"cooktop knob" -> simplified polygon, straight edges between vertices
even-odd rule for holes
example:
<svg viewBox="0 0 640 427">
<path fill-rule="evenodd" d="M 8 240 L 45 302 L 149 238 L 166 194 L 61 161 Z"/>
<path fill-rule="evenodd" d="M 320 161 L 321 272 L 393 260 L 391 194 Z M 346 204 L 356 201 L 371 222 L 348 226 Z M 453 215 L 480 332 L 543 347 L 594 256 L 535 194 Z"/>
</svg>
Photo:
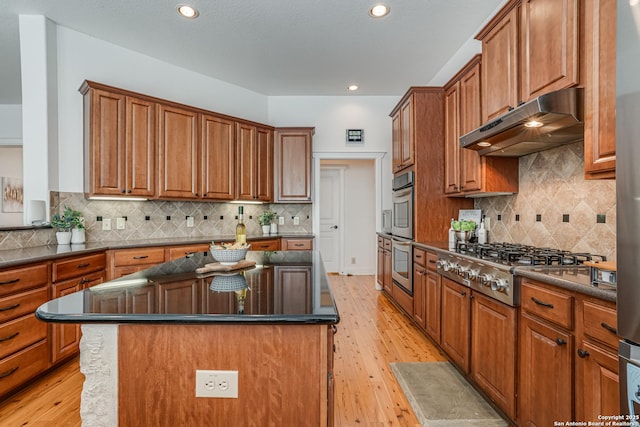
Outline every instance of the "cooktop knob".
<svg viewBox="0 0 640 427">
<path fill-rule="evenodd" d="M 491 283 L 493 279 L 493 275 L 492 275 L 488 273 L 483 273 L 478 276 L 478 277 L 481 282 L 484 286 L 490 286 Z"/>
<path fill-rule="evenodd" d="M 473 280 L 477 279 L 479 274 L 479 270 L 470 268 L 468 271 L 468 278 L 472 280 Z"/>
<path fill-rule="evenodd" d="M 463 276 L 469 271 L 469 268 L 464 266 L 458 265 L 457 267 L 457 271 L 458 275 Z"/>
<path fill-rule="evenodd" d="M 506 293 L 508 289 L 508 280 L 504 279 L 496 279 L 492 281 L 491 282 L 491 289 L 494 291 L 504 292 Z"/>
</svg>

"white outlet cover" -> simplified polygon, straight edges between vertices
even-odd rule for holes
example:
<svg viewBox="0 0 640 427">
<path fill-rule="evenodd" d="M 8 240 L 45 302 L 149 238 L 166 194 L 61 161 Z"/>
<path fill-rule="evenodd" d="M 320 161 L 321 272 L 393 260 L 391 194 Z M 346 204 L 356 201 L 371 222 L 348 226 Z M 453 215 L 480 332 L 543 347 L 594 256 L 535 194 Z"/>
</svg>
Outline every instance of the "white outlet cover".
<svg viewBox="0 0 640 427">
<path fill-rule="evenodd" d="M 104 218 L 102 221 L 102 229 L 103 231 L 107 231 L 111 230 L 111 219 L 109 218 Z"/>
<path fill-rule="evenodd" d="M 118 230 L 122 230 L 125 229 L 125 218 L 121 217 L 117 217 L 119 218 L 116 218 L 116 227 Z"/>
<path fill-rule="evenodd" d="M 196 381 L 195 389 L 196 397 L 238 398 L 238 371 L 206 370 L 196 370 Z"/>
</svg>

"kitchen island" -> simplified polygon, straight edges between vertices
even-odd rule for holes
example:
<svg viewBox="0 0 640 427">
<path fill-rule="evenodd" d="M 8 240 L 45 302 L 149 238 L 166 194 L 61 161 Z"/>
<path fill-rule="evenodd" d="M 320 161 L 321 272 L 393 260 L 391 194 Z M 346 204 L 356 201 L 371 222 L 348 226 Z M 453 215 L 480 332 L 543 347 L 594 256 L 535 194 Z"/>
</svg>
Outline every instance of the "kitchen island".
<svg viewBox="0 0 640 427">
<path fill-rule="evenodd" d="M 81 407 L 82 425 L 167 425 L 332 425 L 332 394 L 333 332 L 339 317 L 318 252 L 299 251 L 249 252 L 246 259 L 256 264 L 234 274 L 213 272 L 198 274 L 196 270 L 215 260 L 203 253 L 170 262 L 48 302 L 37 310 L 36 317 L 47 322 L 81 323 L 83 335 L 80 347 L 80 365 L 85 377 Z M 196 370 L 237 371 L 237 398 L 214 398 L 196 397 Z"/>
</svg>

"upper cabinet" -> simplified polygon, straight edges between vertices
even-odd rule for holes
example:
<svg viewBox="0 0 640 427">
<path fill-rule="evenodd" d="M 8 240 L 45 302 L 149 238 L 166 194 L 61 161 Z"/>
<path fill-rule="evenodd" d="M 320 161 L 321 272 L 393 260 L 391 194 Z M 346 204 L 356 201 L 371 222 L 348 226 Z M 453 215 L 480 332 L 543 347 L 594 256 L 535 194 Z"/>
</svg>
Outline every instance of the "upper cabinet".
<svg viewBox="0 0 640 427">
<path fill-rule="evenodd" d="M 579 83 L 579 23 L 578 6 L 579 0 L 523 0 L 521 8 L 521 20 L 522 24 L 520 36 L 521 44 L 521 91 L 520 100 L 527 101 L 545 93 L 555 90 L 574 86 Z"/>
<path fill-rule="evenodd" d="M 153 197 L 155 193 L 155 104 L 135 97 L 111 92 L 91 87 L 85 82 L 81 88 L 84 98 L 85 191 L 87 198 L 97 195 L 110 196 Z"/>
<path fill-rule="evenodd" d="M 201 174 L 202 198 L 217 200 L 234 200 L 236 191 L 236 167 L 235 163 L 236 155 L 235 122 L 231 120 L 211 115 L 203 114 L 201 118 L 201 145 L 202 157 Z"/>
<path fill-rule="evenodd" d="M 586 0 L 584 4 L 585 14 L 585 44 L 584 53 L 585 83 L 585 112 L 585 135 L 584 142 L 585 178 L 589 179 L 600 178 L 615 178 L 616 158 L 616 54 L 616 10 L 617 6 L 615 0 Z"/>
<path fill-rule="evenodd" d="M 393 156 L 392 163 L 393 173 L 399 172 L 413 165 L 415 156 L 415 141 L 416 137 L 415 130 L 415 100 L 413 95 L 409 94 L 391 113 L 392 121 L 392 148 Z"/>
<path fill-rule="evenodd" d="M 273 130 L 242 123 L 238 123 L 236 132 L 237 154 L 237 200 L 258 201 L 269 202 L 273 201 Z"/>
<path fill-rule="evenodd" d="M 458 196 L 483 193 L 513 193 L 518 191 L 518 159 L 505 157 L 480 157 L 477 151 L 466 149 L 460 147 L 459 137 L 473 130 L 481 125 L 481 64 L 480 55 L 476 55 L 445 87 L 445 183 L 444 190 L 447 195 Z"/>
<path fill-rule="evenodd" d="M 275 202 L 311 203 L 311 194 L 312 138 L 315 128 L 311 127 L 304 128 L 278 128 L 275 132 L 274 162 L 275 174 Z"/>
</svg>

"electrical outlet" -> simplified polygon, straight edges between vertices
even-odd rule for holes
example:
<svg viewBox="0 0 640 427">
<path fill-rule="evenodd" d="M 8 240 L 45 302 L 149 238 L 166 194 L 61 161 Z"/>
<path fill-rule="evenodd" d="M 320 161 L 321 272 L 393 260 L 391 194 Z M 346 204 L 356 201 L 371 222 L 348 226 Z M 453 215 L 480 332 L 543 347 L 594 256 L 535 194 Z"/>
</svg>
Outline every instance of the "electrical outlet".
<svg viewBox="0 0 640 427">
<path fill-rule="evenodd" d="M 233 398 L 238 398 L 238 371 L 204 370 L 196 370 L 196 385 L 195 389 L 196 397 L 210 397 Z"/>
<path fill-rule="evenodd" d="M 278 221 L 279 225 L 283 225 L 285 224 L 285 220 L 284 216 L 280 216 L 278 219 Z"/>
<path fill-rule="evenodd" d="M 485 228 L 485 229 L 487 232 L 491 230 L 491 223 L 490 218 L 486 217 L 484 218 Z"/>
<path fill-rule="evenodd" d="M 194 227 L 194 217 L 192 216 L 188 216 L 187 218 L 187 222 L 186 226 L 189 227 Z"/>
<path fill-rule="evenodd" d="M 116 218 L 116 229 L 120 230 L 124 230 L 125 228 L 125 218 L 121 217 L 117 217 L 119 218 Z"/>
<path fill-rule="evenodd" d="M 293 219 L 293 225 L 299 225 L 300 221 L 298 216 L 295 216 Z"/>
<path fill-rule="evenodd" d="M 111 219 L 109 218 L 103 218 L 102 223 L 102 230 L 105 231 L 110 231 L 112 228 L 111 223 Z"/>
</svg>

